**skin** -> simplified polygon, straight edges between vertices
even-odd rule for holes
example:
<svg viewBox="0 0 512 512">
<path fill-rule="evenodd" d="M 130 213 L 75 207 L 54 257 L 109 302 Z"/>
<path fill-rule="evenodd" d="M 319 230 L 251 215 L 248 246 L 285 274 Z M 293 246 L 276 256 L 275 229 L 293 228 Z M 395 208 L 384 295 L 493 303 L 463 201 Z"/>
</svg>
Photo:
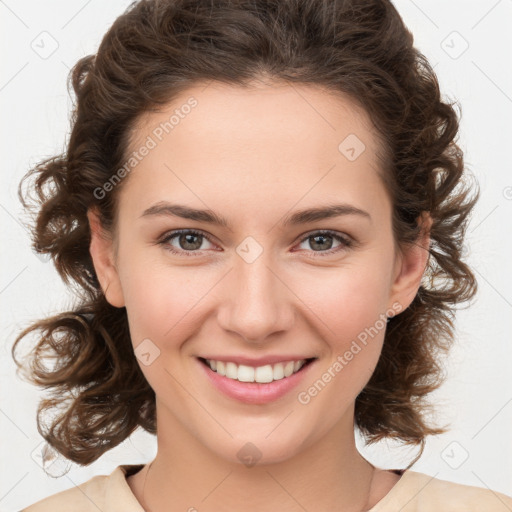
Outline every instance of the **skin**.
<svg viewBox="0 0 512 512">
<path fill-rule="evenodd" d="M 149 366 L 137 362 L 156 395 L 158 451 L 142 494 L 148 466 L 126 480 L 138 500 L 150 510 L 257 511 L 279 509 L 284 512 L 311 510 L 369 511 L 400 479 L 396 474 L 373 466 L 356 450 L 354 432 L 354 402 L 374 371 L 381 352 L 385 329 L 381 329 L 308 404 L 300 404 L 296 393 L 309 389 L 365 329 L 375 325 L 381 315 L 398 303 L 405 310 L 416 295 L 428 256 L 428 228 L 416 246 L 397 248 L 392 233 L 390 200 L 379 175 L 379 139 L 366 114 L 347 98 L 330 94 L 317 86 L 259 83 L 248 89 L 216 83 L 188 88 L 158 113 L 146 114 L 133 131 L 131 149 L 137 150 L 154 128 L 192 95 L 199 103 L 130 173 L 120 191 L 117 230 L 112 238 L 102 232 L 94 209 L 88 212 L 92 233 L 90 250 L 98 277 L 109 302 L 116 307 L 126 307 L 134 349 L 148 337 L 161 353 Z M 267 404 L 245 404 L 221 394 L 205 377 L 196 357 L 213 352 L 257 357 L 269 354 L 296 354 L 317 357 L 306 380 L 286 396 Z M 231 229 L 171 216 L 141 216 L 144 210 L 162 200 L 217 212 L 229 221 Z M 366 211 L 372 217 L 345 215 L 294 226 L 283 226 L 283 218 L 300 209 L 344 202 Z M 174 229 L 200 229 L 211 238 L 194 238 L 196 255 L 173 255 L 157 240 Z M 367 148 L 352 162 L 337 147 L 349 134 L 356 134 Z M 320 229 L 329 229 L 356 241 L 350 248 L 329 237 L 316 252 L 311 237 Z M 247 236 L 253 237 L 264 251 L 250 264 L 235 251 Z M 262 453 L 257 465 L 247 468 L 236 454 L 249 441 Z M 186 253 L 187 249 L 177 236 L 166 244 Z M 332 255 L 322 256 L 322 252 L 342 247 Z"/>
</svg>

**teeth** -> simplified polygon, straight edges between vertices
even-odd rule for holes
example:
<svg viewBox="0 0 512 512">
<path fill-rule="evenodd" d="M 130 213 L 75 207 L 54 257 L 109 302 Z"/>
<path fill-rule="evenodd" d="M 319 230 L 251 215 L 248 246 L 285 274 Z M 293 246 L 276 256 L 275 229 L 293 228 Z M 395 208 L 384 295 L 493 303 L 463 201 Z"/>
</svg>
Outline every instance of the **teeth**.
<svg viewBox="0 0 512 512">
<path fill-rule="evenodd" d="M 273 369 L 271 365 L 266 365 L 265 366 L 257 367 L 255 370 L 254 382 L 264 383 L 268 383 L 273 381 Z"/>
<path fill-rule="evenodd" d="M 233 362 L 226 362 L 206 359 L 206 361 L 212 370 L 225 377 L 242 382 L 246 382 L 269 383 L 275 380 L 279 380 L 289 376 L 299 371 L 306 362 L 306 360 L 292 361 L 270 365 L 271 364 L 258 367 L 254 367 L 243 365 L 238 365 Z"/>
<path fill-rule="evenodd" d="M 217 361 L 216 369 L 217 373 L 223 376 L 227 375 L 226 374 L 225 367 L 225 363 L 221 361 Z"/>
<path fill-rule="evenodd" d="M 287 362 L 284 368 L 284 376 L 287 377 L 294 373 L 294 369 L 295 365 L 293 361 Z"/>
<path fill-rule="evenodd" d="M 225 364 L 225 376 L 232 379 L 237 379 L 238 377 L 238 368 L 236 364 L 232 362 L 228 362 L 226 363 Z"/>
<path fill-rule="evenodd" d="M 237 374 L 234 378 L 242 382 L 254 382 L 255 373 L 255 369 L 252 367 L 247 366 L 243 365 L 239 365 L 241 366 L 238 366 L 238 370 Z M 210 365 L 211 367 L 211 362 Z"/>
</svg>

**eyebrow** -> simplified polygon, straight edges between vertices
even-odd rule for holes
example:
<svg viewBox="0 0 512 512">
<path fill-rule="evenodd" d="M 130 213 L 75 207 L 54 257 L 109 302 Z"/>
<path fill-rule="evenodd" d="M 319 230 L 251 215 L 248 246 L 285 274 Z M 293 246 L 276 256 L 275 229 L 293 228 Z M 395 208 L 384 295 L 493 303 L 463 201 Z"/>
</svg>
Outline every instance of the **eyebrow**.
<svg viewBox="0 0 512 512">
<path fill-rule="evenodd" d="M 140 217 L 157 216 L 174 216 L 221 226 L 231 229 L 228 221 L 223 217 L 210 210 L 205 210 L 197 209 L 182 205 L 162 201 L 144 210 Z M 283 222 L 283 226 L 297 225 L 304 224 L 330 218 L 350 215 L 354 215 L 366 218 L 371 221 L 371 217 L 369 213 L 354 206 L 347 204 L 335 204 L 327 206 L 310 208 L 294 212 L 293 214 L 286 216 Z"/>
</svg>

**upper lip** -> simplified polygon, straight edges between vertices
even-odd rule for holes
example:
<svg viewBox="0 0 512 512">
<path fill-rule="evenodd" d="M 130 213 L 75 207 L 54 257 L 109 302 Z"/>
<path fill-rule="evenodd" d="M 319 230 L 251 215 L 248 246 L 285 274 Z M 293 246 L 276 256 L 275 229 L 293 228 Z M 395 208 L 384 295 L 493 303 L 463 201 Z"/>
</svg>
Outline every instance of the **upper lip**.
<svg viewBox="0 0 512 512">
<path fill-rule="evenodd" d="M 243 356 L 236 356 L 234 355 L 230 356 L 213 355 L 209 356 L 202 356 L 199 358 L 204 359 L 226 362 L 232 362 L 238 365 L 243 365 L 256 367 L 292 361 L 298 361 L 311 359 L 315 358 L 313 357 L 290 355 L 271 355 L 254 358 Z"/>
</svg>

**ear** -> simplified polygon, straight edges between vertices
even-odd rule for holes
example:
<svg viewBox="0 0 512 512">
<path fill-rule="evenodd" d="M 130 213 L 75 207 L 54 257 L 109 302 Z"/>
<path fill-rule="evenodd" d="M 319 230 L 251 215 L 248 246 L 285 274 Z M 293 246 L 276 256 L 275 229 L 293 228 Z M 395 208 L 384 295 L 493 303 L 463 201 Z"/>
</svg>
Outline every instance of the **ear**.
<svg viewBox="0 0 512 512">
<path fill-rule="evenodd" d="M 96 208 L 90 208 L 87 213 L 91 232 L 91 241 L 89 250 L 91 255 L 95 271 L 100 284 L 106 299 L 113 307 L 124 307 L 125 303 L 120 280 L 115 262 L 114 253 L 114 245 L 112 239 L 103 229 Z"/>
<path fill-rule="evenodd" d="M 398 302 L 401 306 L 401 311 L 407 309 L 414 299 L 421 284 L 421 280 L 428 263 L 430 242 L 430 229 L 432 225 L 432 219 L 426 211 L 416 220 L 420 226 L 420 234 L 417 241 L 398 250 L 395 266 L 393 281 L 390 294 L 390 299 L 391 303 Z"/>
</svg>

